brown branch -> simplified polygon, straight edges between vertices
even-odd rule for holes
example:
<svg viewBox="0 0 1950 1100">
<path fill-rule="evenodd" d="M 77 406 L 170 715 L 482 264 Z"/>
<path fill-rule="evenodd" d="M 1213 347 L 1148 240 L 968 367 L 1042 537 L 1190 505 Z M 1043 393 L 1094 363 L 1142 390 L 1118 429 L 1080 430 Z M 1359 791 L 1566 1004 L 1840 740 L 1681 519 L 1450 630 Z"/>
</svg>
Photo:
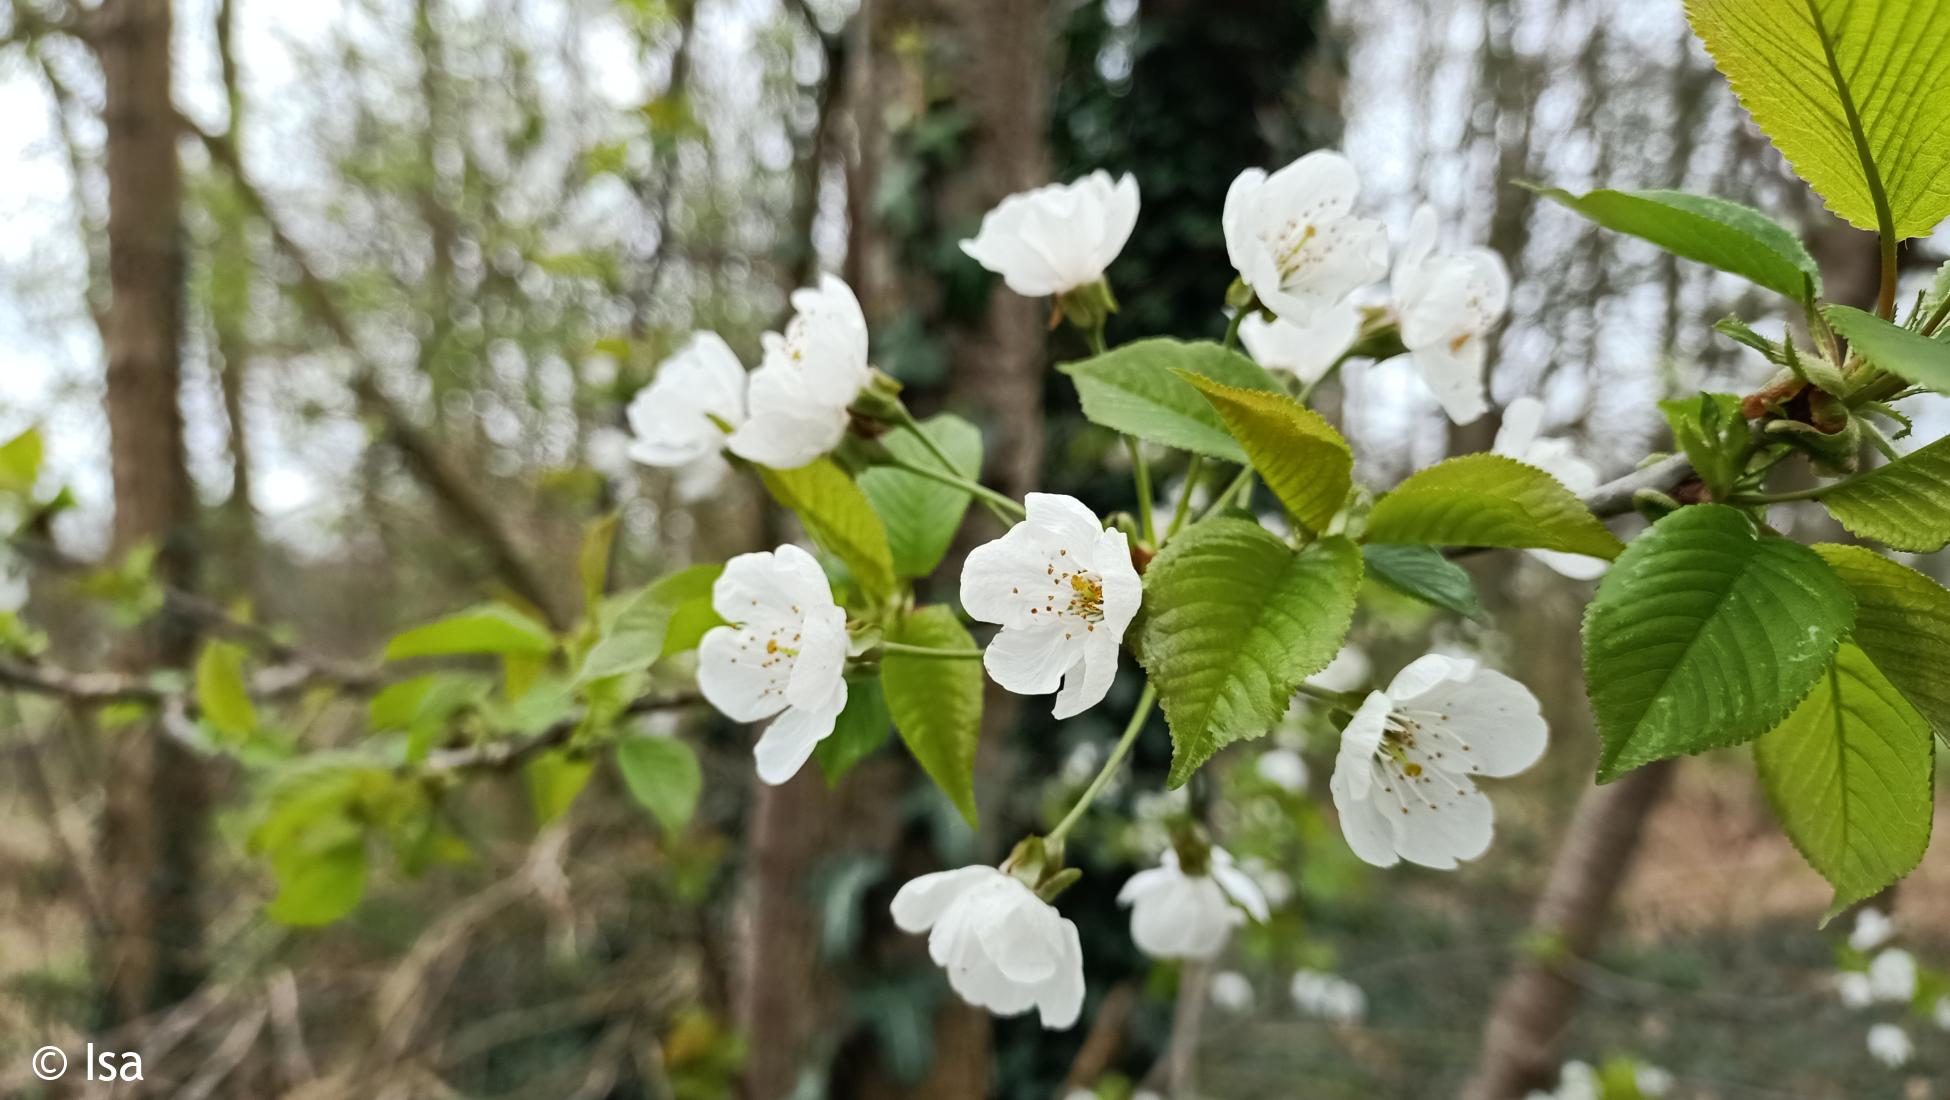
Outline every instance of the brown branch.
<svg viewBox="0 0 1950 1100">
<path fill-rule="evenodd" d="M 1599 486 L 1582 498 L 1584 505 L 1601 518 L 1608 518 L 1626 513 L 1633 510 L 1636 493 L 1646 489 L 1669 491 L 1692 474 L 1690 463 L 1683 455 L 1672 455 Z"/>
</svg>

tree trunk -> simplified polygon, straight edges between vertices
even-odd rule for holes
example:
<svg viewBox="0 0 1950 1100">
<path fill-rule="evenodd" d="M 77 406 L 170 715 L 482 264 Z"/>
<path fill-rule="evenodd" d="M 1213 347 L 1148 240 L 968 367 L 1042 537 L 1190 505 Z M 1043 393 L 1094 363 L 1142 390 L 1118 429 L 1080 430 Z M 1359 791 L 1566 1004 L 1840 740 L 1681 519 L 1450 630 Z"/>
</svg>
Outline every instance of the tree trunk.
<svg viewBox="0 0 1950 1100">
<path fill-rule="evenodd" d="M 98 49 L 104 78 L 110 293 L 106 330 L 106 398 L 115 504 L 111 551 L 121 556 L 147 544 L 158 549 L 154 572 L 160 582 L 188 587 L 193 569 L 189 530 L 194 510 L 179 402 L 179 358 L 183 281 L 177 123 L 171 99 L 170 0 L 115 0 L 102 8 Z M 195 987 L 202 970 L 198 893 L 208 816 L 207 779 L 200 761 L 156 730 L 148 736 L 124 735 L 109 766 L 102 838 L 110 929 L 101 950 L 105 1024 L 117 1023 L 178 1000 Z M 152 624 L 122 654 L 132 671 L 186 665 L 195 644 L 189 624 L 164 615 Z"/>
</svg>

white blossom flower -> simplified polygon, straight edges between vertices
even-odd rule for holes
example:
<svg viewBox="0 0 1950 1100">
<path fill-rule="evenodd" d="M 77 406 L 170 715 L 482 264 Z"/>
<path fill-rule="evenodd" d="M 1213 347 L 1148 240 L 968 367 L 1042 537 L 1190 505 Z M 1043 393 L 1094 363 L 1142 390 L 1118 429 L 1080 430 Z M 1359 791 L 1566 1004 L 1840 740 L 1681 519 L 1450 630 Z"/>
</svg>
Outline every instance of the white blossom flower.
<svg viewBox="0 0 1950 1100">
<path fill-rule="evenodd" d="M 1501 257 L 1487 248 L 1473 247 L 1455 252 L 1435 252 L 1437 225 L 1434 209 L 1424 205 L 1415 212 L 1402 254 L 1396 263 L 1391 280 L 1401 337 L 1419 373 L 1451 419 L 1459 424 L 1472 422 L 1488 411 L 1484 378 L 1486 351 L 1483 336 L 1505 315 L 1510 293 L 1510 278 Z"/>
<path fill-rule="evenodd" d="M 1133 874 L 1119 892 L 1118 903 L 1132 907 L 1131 937 L 1140 949 L 1156 959 L 1212 959 L 1223 948 L 1233 928 L 1249 916 L 1261 922 L 1267 918 L 1267 903 L 1254 881 L 1234 865 L 1231 856 L 1221 848 L 1210 848 L 1208 873 L 1193 875 L 1182 870 L 1177 852 L 1169 847 L 1162 853 L 1160 866 Z"/>
<path fill-rule="evenodd" d="M 1899 949 L 1888 949 L 1879 953 L 1871 962 L 1868 969 L 1868 978 L 1873 996 L 1877 1001 L 1907 1003 L 1914 998 L 1918 982 L 1918 971 L 1915 959 L 1909 952 Z"/>
<path fill-rule="evenodd" d="M 1871 1056 L 1888 1068 L 1900 1068 L 1908 1062 L 1914 1053 L 1912 1042 L 1906 1032 L 1897 1025 L 1889 1023 L 1878 1023 L 1869 1028 L 1866 1037 L 1866 1045 Z"/>
<path fill-rule="evenodd" d="M 1660 1067 L 1642 1064 L 1634 1068 L 1634 1083 L 1642 1096 L 1650 1098 L 1666 1096 L 1676 1082 L 1672 1073 Z"/>
<path fill-rule="evenodd" d="M 1333 692 L 1350 692 L 1367 686 L 1372 670 L 1372 662 L 1363 649 L 1349 643 L 1343 647 L 1326 667 L 1304 681 L 1310 686 Z"/>
<path fill-rule="evenodd" d="M 1892 938 L 1895 932 L 1894 920 L 1878 909 L 1866 908 L 1858 912 L 1848 940 L 1849 946 L 1857 951 L 1866 952 L 1876 949 Z"/>
<path fill-rule="evenodd" d="M 960 241 L 961 250 L 991 272 L 999 274 L 1014 293 L 1034 298 L 1058 295 L 1098 281 L 1129 239 L 1139 212 L 1139 190 L 1134 177 L 1127 173 L 1113 183 L 1109 173 L 1101 170 L 1068 184 L 1053 184 L 1008 196 L 985 215 L 976 237 Z"/>
<path fill-rule="evenodd" d="M 748 417 L 728 441 L 732 452 L 754 463 L 777 469 L 795 468 L 809 463 L 837 445 L 851 420 L 848 408 L 871 379 L 866 322 L 857 299 L 844 281 L 826 274 L 817 288 L 801 288 L 790 296 L 795 313 L 782 334 L 768 333 L 763 337 L 764 359 L 749 378 Z"/>
<path fill-rule="evenodd" d="M 970 617 L 1002 627 L 985 651 L 984 664 L 990 676 L 1005 689 L 1020 694 L 1046 694 L 1061 689 L 1053 709 L 1059 720 L 1079 714 L 1104 698 L 1115 676 L 1123 636 L 1139 607 L 1142 587 L 1122 531 L 1104 528 L 1096 515 L 1072 496 L 1030 493 L 1025 500 L 1026 518 L 997 540 L 977 548 L 967 556 L 960 581 L 960 600 Z"/>
<path fill-rule="evenodd" d="M 1867 1007 L 1875 1001 L 1874 989 L 1867 974 L 1860 971 L 1846 971 L 1835 975 L 1835 987 L 1839 998 L 1845 1007 L 1858 1009 Z"/>
<path fill-rule="evenodd" d="M 1540 435 L 1544 408 L 1542 402 L 1530 397 L 1521 397 L 1505 407 L 1501 425 L 1493 445 L 1493 453 L 1515 459 L 1542 470 L 1560 482 L 1574 494 L 1582 497 L 1596 489 L 1600 483 L 1599 470 L 1577 454 L 1568 440 Z M 1531 549 L 1528 554 L 1563 575 L 1576 580 L 1588 580 L 1600 576 L 1610 565 L 1605 559 L 1556 551 Z"/>
<path fill-rule="evenodd" d="M 627 451 L 629 458 L 647 465 L 662 467 L 684 466 L 717 453 L 727 444 L 726 433 L 737 429 L 745 421 L 747 373 L 735 354 L 717 333 L 695 332 L 683 347 L 660 364 L 650 384 L 636 393 L 625 414 L 633 435 Z"/>
<path fill-rule="evenodd" d="M 1282 319 L 1306 327 L 1316 323 L 1316 314 L 1343 301 L 1351 292 L 1387 274 L 1387 233 L 1382 223 L 1352 214 L 1360 183 L 1352 163 L 1338 152 L 1322 150 L 1309 153 L 1270 175 L 1260 168 L 1249 169 L 1235 178 L 1226 195 L 1222 223 L 1229 257 L 1240 277 L 1265 307 Z"/>
<path fill-rule="evenodd" d="M 1256 994 L 1251 980 L 1241 973 L 1229 970 L 1216 972 L 1211 979 L 1208 994 L 1212 1003 L 1225 1011 L 1243 1013 L 1251 1010 L 1256 1002 Z"/>
<path fill-rule="evenodd" d="M 1536 699 L 1523 685 L 1470 659 L 1429 654 L 1401 669 L 1386 691 L 1372 692 L 1345 728 L 1330 788 L 1345 836 L 1356 855 L 1375 866 L 1388 867 L 1402 860 L 1444 870 L 1487 851 L 1494 829 L 1492 804 L 1475 786 L 1475 776 L 1505 777 L 1520 773 L 1538 760 L 1546 747 L 1548 731 Z"/>
<path fill-rule="evenodd" d="M 1240 862 L 1239 867 L 1248 874 L 1258 886 L 1265 897 L 1270 908 L 1276 909 L 1284 907 L 1292 898 L 1294 889 L 1291 877 L 1284 872 L 1270 866 L 1257 857 L 1251 857 Z"/>
<path fill-rule="evenodd" d="M 1295 973 L 1290 983 L 1290 993 L 1299 1010 L 1307 1015 L 1335 1022 L 1348 1023 L 1359 1020 L 1366 1012 L 1366 994 L 1356 985 L 1336 975 L 1315 970 L 1302 970 Z"/>
<path fill-rule="evenodd" d="M 1945 1031 L 1950 1031 L 1950 994 L 1938 998 L 1933 1007 L 1932 1018 L 1938 1028 Z"/>
<path fill-rule="evenodd" d="M 1256 761 L 1255 768 L 1260 777 L 1289 793 L 1298 792 L 1305 788 L 1310 773 L 1303 757 L 1293 750 L 1277 748 L 1262 753 Z"/>
<path fill-rule="evenodd" d="M 1084 996 L 1081 946 L 1076 926 L 1016 878 L 996 868 L 978 865 L 924 875 L 905 884 L 892 901 L 892 914 L 898 927 L 910 933 L 929 932 L 929 956 L 946 971 L 952 989 L 967 1002 L 999 1015 L 1015 1015 L 1037 1008 L 1045 1028 L 1065 1029 L 1076 1023 Z"/>
<path fill-rule="evenodd" d="M 1355 343 L 1362 321 L 1361 308 L 1350 300 L 1321 308 L 1304 324 L 1280 318 L 1269 320 L 1256 311 L 1244 318 L 1239 329 L 1239 338 L 1254 360 L 1267 369 L 1288 372 L 1303 384 L 1310 386 L 1320 381 L 1327 371 Z"/>
<path fill-rule="evenodd" d="M 1565 1063 L 1560 1069 L 1559 1079 L 1555 1090 L 1549 1092 L 1538 1090 L 1531 1091 L 1527 1100 L 1601 1100 L 1603 1095 L 1601 1082 L 1595 1070 L 1585 1062 L 1574 1060 Z"/>
<path fill-rule="evenodd" d="M 819 741 L 830 735 L 848 696 L 843 670 L 848 650 L 845 611 L 835 604 L 829 583 L 812 555 L 789 543 L 774 551 L 741 554 L 730 559 L 713 587 L 713 609 L 731 625 L 712 628 L 701 641 L 697 676 L 699 688 L 711 705 L 736 722 L 753 722 L 776 716 L 755 747 L 758 775 L 769 784 L 781 784 L 798 772 Z"/>
</svg>

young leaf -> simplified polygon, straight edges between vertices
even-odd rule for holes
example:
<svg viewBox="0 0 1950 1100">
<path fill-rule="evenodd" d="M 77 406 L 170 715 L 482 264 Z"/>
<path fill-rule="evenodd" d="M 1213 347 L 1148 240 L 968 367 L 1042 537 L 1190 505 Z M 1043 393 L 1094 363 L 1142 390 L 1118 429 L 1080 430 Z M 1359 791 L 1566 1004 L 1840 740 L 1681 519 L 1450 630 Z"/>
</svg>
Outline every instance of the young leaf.
<svg viewBox="0 0 1950 1100">
<path fill-rule="evenodd" d="M 1623 546 L 1565 485 L 1541 470 L 1498 454 L 1476 453 L 1449 459 L 1410 476 L 1376 503 L 1368 516 L 1365 537 L 1369 542 L 1413 544 L 1549 549 L 1613 560 Z"/>
<path fill-rule="evenodd" d="M 1687 0 L 1689 20 L 1745 107 L 1794 168 L 1839 216 L 1861 229 L 1878 229 L 1876 190 L 1883 191 L 1897 238 L 1927 235 L 1950 211 L 1950 109 L 1950 27 L 1937 4 L 1855 0 Z"/>
<path fill-rule="evenodd" d="M 1598 773 L 1601 783 L 1651 761 L 1747 742 L 1776 725 L 1819 679 L 1853 620 L 1853 602 L 1841 581 L 1814 551 L 1781 537 L 1759 538 L 1743 513 L 1724 505 L 1700 505 L 1678 509 L 1633 541 L 1602 581 L 1584 623 L 1586 683 L 1603 740 Z"/>
<path fill-rule="evenodd" d="M 1192 525 L 1171 541 L 1147 569 L 1139 653 L 1165 711 L 1174 749 L 1168 784 L 1179 788 L 1213 754 L 1231 742 L 1263 736 L 1284 714 L 1299 683 L 1328 665 L 1345 640 L 1362 575 L 1362 556 L 1352 543 L 1340 537 L 1324 538 L 1297 554 L 1255 522 L 1222 517 Z"/>
<path fill-rule="evenodd" d="M 1950 591 L 1925 575 L 1861 547 L 1822 543 L 1814 548 L 1844 582 L 1856 603 L 1856 613 L 1852 639 L 1905 698 L 1946 738 L 1950 738 L 1950 641 Z"/>
<path fill-rule="evenodd" d="M 1796 301 L 1807 302 L 1822 293 L 1819 267 L 1797 236 L 1759 211 L 1732 201 L 1668 190 L 1628 192 L 1602 189 L 1579 196 L 1558 188 L 1536 188 L 1537 192 L 1609 229 L 1642 238 L 1667 251 L 1741 277 Z"/>
<path fill-rule="evenodd" d="M 1185 371 L 1177 371 L 1178 376 L 1198 390 L 1219 414 L 1227 430 L 1239 442 L 1270 490 L 1281 500 L 1289 513 L 1310 532 L 1323 532 L 1344 503 L 1351 484 L 1352 454 L 1346 441 L 1324 418 L 1285 394 L 1237 388 Z"/>
<path fill-rule="evenodd" d="M 232 642 L 212 641 L 204 646 L 197 659 L 194 677 L 197 703 L 203 717 L 218 734 L 231 742 L 245 738 L 257 729 L 257 717 L 244 672 L 244 651 Z"/>
<path fill-rule="evenodd" d="M 605 590 L 620 512 L 610 512 L 593 523 L 585 534 L 578 556 L 578 571 L 584 594 L 586 607 L 592 610 L 598 606 Z"/>
<path fill-rule="evenodd" d="M 1755 759 L 1770 802 L 1800 854 L 1836 889 L 1831 914 L 1878 892 L 1916 867 L 1927 848 L 1931 832 L 1934 753 L 1930 727 L 1860 648 L 1844 642 L 1825 675 L 1786 720 L 1755 742 Z"/>
<path fill-rule="evenodd" d="M 44 456 L 44 444 L 42 435 L 38 428 L 28 428 L 0 445 L 0 495 L 30 496 L 37 484 Z"/>
<path fill-rule="evenodd" d="M 1696 396 L 1662 401 L 1658 405 L 1667 420 L 1677 446 L 1685 453 L 1695 472 L 1716 497 L 1726 496 L 1744 472 L 1755 445 L 1751 428 L 1740 410 L 1740 398 L 1732 394 L 1701 393 Z"/>
<path fill-rule="evenodd" d="M 674 737 L 637 735 L 624 737 L 616 744 L 616 762 L 627 787 L 635 801 L 652 814 L 667 833 L 678 833 L 689 823 L 695 811 L 702 784 L 701 769 L 696 755 L 687 743 Z"/>
<path fill-rule="evenodd" d="M 1265 370 L 1243 355 L 1211 342 L 1182 342 L 1164 337 L 1126 344 L 1103 355 L 1059 367 L 1075 381 L 1085 416 L 1096 424 L 1149 441 L 1240 464 L 1248 462 L 1246 453 L 1227 431 L 1217 411 L 1177 372 L 1186 372 L 1240 389 L 1277 392 L 1281 387 Z"/>
<path fill-rule="evenodd" d="M 848 703 L 836 721 L 833 733 L 817 743 L 815 756 L 830 787 L 835 786 L 860 761 L 878 749 L 892 731 L 892 723 L 885 696 L 878 679 L 861 677 L 848 679 Z"/>
<path fill-rule="evenodd" d="M 889 653 L 881 661 L 881 682 L 887 709 L 901 738 L 923 769 L 973 827 L 978 823 L 973 788 L 974 761 L 981 729 L 984 679 L 980 660 L 937 658 Z M 966 650 L 976 648 L 973 640 L 948 607 L 920 607 L 887 630 L 887 641 L 932 648 Z"/>
<path fill-rule="evenodd" d="M 280 924 L 297 927 L 316 927 L 334 922 L 352 911 L 363 895 L 368 871 L 367 851 L 362 835 L 325 847 L 290 853 L 274 861 L 274 871 L 279 883 L 279 891 L 266 908 L 266 917 Z"/>
<path fill-rule="evenodd" d="M 874 467 L 860 473 L 858 483 L 884 524 L 896 574 L 907 579 L 931 575 L 945 556 L 971 499 L 969 493 L 893 467 Z M 921 423 L 921 429 L 952 459 L 956 472 L 968 480 L 979 479 L 982 462 L 982 441 L 979 428 L 959 417 L 943 413 Z M 938 470 L 941 461 L 907 431 L 893 431 L 881 441 L 896 458 Z"/>
<path fill-rule="evenodd" d="M 646 670 L 665 654 L 672 622 L 680 609 L 701 600 L 708 609 L 713 585 L 724 568 L 714 563 L 693 566 L 655 581 L 620 602 L 606 624 L 601 638 L 586 656 L 576 678 L 579 683 L 628 672 Z"/>
<path fill-rule="evenodd" d="M 1933 552 L 1950 543 L 1950 437 L 1946 437 L 1824 492 L 1820 499 L 1833 517 L 1852 533 L 1903 551 Z"/>
<path fill-rule="evenodd" d="M 1950 344 L 1911 331 L 1867 312 L 1843 305 L 1830 305 L 1823 308 L 1823 314 L 1838 333 L 1848 340 L 1853 351 L 1875 366 L 1915 384 L 1943 393 L 1950 393 Z"/>
<path fill-rule="evenodd" d="M 1482 619 L 1485 613 L 1469 573 L 1432 547 L 1416 545 L 1368 544 L 1361 548 L 1368 573 L 1405 594 L 1472 619 Z"/>
<path fill-rule="evenodd" d="M 546 626 L 503 604 L 486 604 L 398 634 L 387 645 L 383 656 L 389 661 L 416 657 L 479 654 L 521 655 L 543 658 L 553 652 L 555 640 Z"/>
<path fill-rule="evenodd" d="M 896 587 L 893 563 L 884 526 L 858 485 L 829 459 L 821 458 L 806 466 L 789 470 L 761 469 L 760 474 L 769 492 L 780 505 L 793 511 L 818 545 L 844 562 L 868 598 L 877 602 L 892 594 Z"/>
<path fill-rule="evenodd" d="M 589 759 L 573 758 L 564 752 L 556 751 L 532 758 L 523 769 L 537 826 L 547 826 L 564 815 L 587 784 L 594 765 Z"/>
</svg>

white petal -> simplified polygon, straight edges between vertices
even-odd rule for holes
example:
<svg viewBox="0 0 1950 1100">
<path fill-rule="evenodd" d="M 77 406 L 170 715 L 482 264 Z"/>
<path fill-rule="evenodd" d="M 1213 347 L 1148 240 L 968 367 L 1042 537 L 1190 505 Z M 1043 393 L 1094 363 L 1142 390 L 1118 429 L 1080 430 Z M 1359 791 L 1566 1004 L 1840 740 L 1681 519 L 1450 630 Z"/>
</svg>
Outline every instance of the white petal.
<svg viewBox="0 0 1950 1100">
<path fill-rule="evenodd" d="M 1022 898 L 1013 898 L 997 918 L 979 930 L 984 948 L 1003 976 L 1013 983 L 1029 985 L 1041 982 L 1054 973 L 1061 959 L 1062 947 L 1060 930 L 1054 923 L 1054 910 L 1021 886 Z"/>
<path fill-rule="evenodd" d="M 730 558 L 713 586 L 713 609 L 726 621 L 739 624 L 799 623 L 810 608 L 833 605 L 830 587 L 815 558 L 796 545 L 784 544 L 772 551 L 745 553 Z"/>
<path fill-rule="evenodd" d="M 1430 782 L 1418 784 L 1412 792 L 1404 792 L 1398 782 L 1375 792 L 1374 805 L 1393 826 L 1393 844 L 1402 859 L 1436 869 L 1453 869 L 1458 862 L 1478 858 L 1490 845 L 1494 830 L 1494 814 L 1492 802 L 1473 786 L 1447 787 L 1444 777 L 1423 776 Z"/>
<path fill-rule="evenodd" d="M 997 684 L 1016 694 L 1039 695 L 1057 691 L 1063 678 L 1082 659 L 1085 642 L 1073 635 L 1067 637 L 1062 624 L 1004 628 L 991 641 L 984 654 L 984 668 Z"/>
<path fill-rule="evenodd" d="M 1119 640 L 1105 631 L 1087 635 L 1081 649 L 1081 659 L 1067 671 L 1063 686 L 1054 703 L 1053 716 L 1060 720 L 1070 718 L 1094 706 L 1103 699 L 1115 680 L 1120 652 Z"/>
<path fill-rule="evenodd" d="M 843 609 L 830 605 L 808 611 L 797 644 L 798 652 L 786 691 L 788 702 L 795 707 L 837 714 L 843 708 L 846 695 L 844 668 L 849 642 L 846 630 L 846 614 Z"/>
<path fill-rule="evenodd" d="M 1049 559 L 1026 526 L 1020 523 L 1001 537 L 975 548 L 965 558 L 960 583 L 959 599 L 970 618 L 1011 628 L 1025 628 L 1039 624 L 1039 618 L 1030 614 L 1030 609 L 1042 607 L 1042 594 L 1048 583 Z"/>
<path fill-rule="evenodd" d="M 810 710 L 793 707 L 787 709 L 767 727 L 754 749 L 758 775 L 767 784 L 778 785 L 792 778 L 810 757 L 818 743 L 832 733 L 837 715 L 844 708 L 846 689 L 843 679 L 839 684 L 837 709 Z"/>
<path fill-rule="evenodd" d="M 1357 857 L 1374 866 L 1384 868 L 1395 866 L 1399 859 L 1393 840 L 1392 825 L 1372 798 L 1352 796 L 1343 769 L 1338 769 L 1329 784 L 1345 839 Z"/>
<path fill-rule="evenodd" d="M 1289 372 L 1305 385 L 1316 383 L 1356 340 L 1362 320 L 1361 307 L 1349 300 L 1318 310 L 1307 325 L 1279 318 L 1269 321 L 1256 311 L 1241 322 L 1239 337 L 1253 358 L 1268 369 Z"/>
<path fill-rule="evenodd" d="M 1368 798 L 1374 756 L 1381 744 L 1391 706 L 1390 697 L 1382 692 L 1371 692 L 1343 729 L 1337 754 L 1336 767 L 1331 782 L 1337 788 L 1344 788 L 1351 799 Z"/>
<path fill-rule="evenodd" d="M 1080 1014 L 1085 992 L 1082 951 L 1076 925 L 1068 919 L 1061 919 L 1062 937 L 1062 953 L 1056 971 L 1038 992 L 1038 1006 L 1041 1023 L 1046 1029 L 1063 1030 L 1073 1026 Z"/>
<path fill-rule="evenodd" d="M 1457 759 L 1467 762 L 1467 773 L 1503 778 L 1521 773 L 1540 759 L 1548 744 L 1548 729 L 1535 696 L 1519 682 L 1495 670 L 1479 669 L 1467 680 L 1445 680 L 1410 701 L 1397 704 L 1398 713 L 1414 722 L 1418 753 L 1444 752 L 1438 763 L 1452 771 L 1465 771 L 1455 763 Z"/>
<path fill-rule="evenodd" d="M 778 660 L 765 652 L 763 643 L 753 632 L 722 626 L 708 631 L 700 644 L 697 678 L 700 691 L 715 709 L 734 721 L 749 722 L 767 718 L 787 707 L 785 688 L 790 672 L 789 662 Z"/>
<path fill-rule="evenodd" d="M 1539 438 L 1544 410 L 1542 402 L 1533 397 L 1525 396 L 1512 401 L 1505 407 L 1492 449 L 1494 453 L 1525 461 L 1532 444 Z"/>
<path fill-rule="evenodd" d="M 904 884 L 891 903 L 891 912 L 897 926 L 908 933 L 921 933 L 932 927 L 949 907 L 973 887 L 988 882 L 1002 873 L 995 868 L 977 865 L 922 875 Z"/>
<path fill-rule="evenodd" d="M 1459 425 L 1472 423 L 1488 412 L 1484 381 L 1485 349 L 1481 337 L 1471 335 L 1458 344 L 1436 343 L 1412 352 L 1410 359 L 1425 383 L 1451 421 Z"/>
<path fill-rule="evenodd" d="M 1532 549 L 1527 552 L 1530 556 L 1566 578 L 1574 580 L 1591 580 L 1601 576 L 1608 570 L 1610 563 L 1604 559 L 1558 551 Z"/>
<path fill-rule="evenodd" d="M 1267 901 L 1258 884 L 1248 875 L 1234 866 L 1230 856 L 1216 847 L 1213 851 L 1212 877 L 1234 902 L 1256 921 L 1265 922 L 1270 915 Z"/>
<path fill-rule="evenodd" d="M 1402 668 L 1391 682 L 1387 692 L 1389 699 L 1397 706 L 1415 701 L 1445 682 L 1464 680 L 1474 675 L 1476 668 L 1475 662 L 1432 652 Z"/>
<path fill-rule="evenodd" d="M 1249 256 L 1258 245 L 1257 238 L 1252 236 L 1249 215 L 1252 199 L 1266 179 L 1266 172 L 1259 168 L 1252 168 L 1241 172 L 1230 184 L 1224 202 L 1222 216 L 1222 227 L 1230 262 L 1236 271 L 1243 277 L 1248 276 Z M 1252 285 L 1252 278 L 1247 278 L 1248 285 Z"/>
<path fill-rule="evenodd" d="M 1103 588 L 1102 622 L 1098 633 L 1107 632 L 1115 639 L 1121 641 L 1140 607 L 1142 596 L 1142 581 L 1132 562 L 1127 538 L 1122 530 L 1111 528 L 1100 530 L 1090 553 L 1090 568 L 1100 576 Z"/>
</svg>

